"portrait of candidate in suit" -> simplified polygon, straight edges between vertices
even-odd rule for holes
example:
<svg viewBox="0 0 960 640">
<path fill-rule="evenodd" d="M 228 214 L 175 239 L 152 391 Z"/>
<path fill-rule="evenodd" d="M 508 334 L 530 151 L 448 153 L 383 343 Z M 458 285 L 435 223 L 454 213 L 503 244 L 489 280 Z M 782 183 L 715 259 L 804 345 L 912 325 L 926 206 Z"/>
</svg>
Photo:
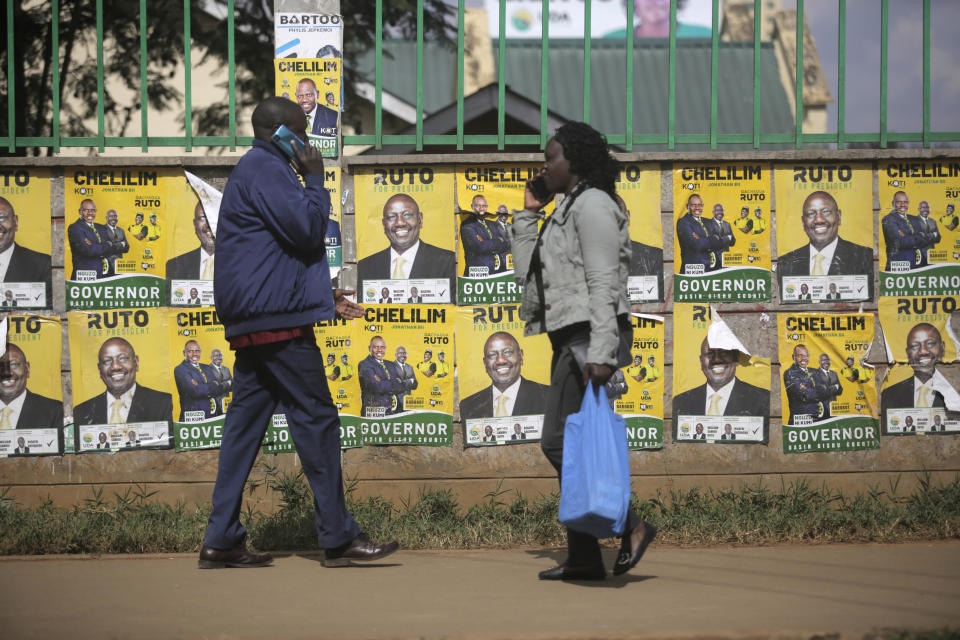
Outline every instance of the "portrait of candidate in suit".
<svg viewBox="0 0 960 640">
<path fill-rule="evenodd" d="M 215 238 L 206 218 L 202 205 L 199 201 L 195 206 L 193 221 L 195 233 L 199 243 L 199 247 L 168 260 L 166 264 L 166 277 L 168 284 L 173 280 L 213 280 L 215 264 Z"/>
<path fill-rule="evenodd" d="M 61 429 L 63 425 L 63 406 L 60 401 L 34 393 L 26 387 L 30 376 L 30 365 L 25 354 L 19 346 L 8 342 L 5 354 L 0 360 L 0 429 L 21 429 L 50 428 Z"/>
<path fill-rule="evenodd" d="M 404 194 L 395 194 L 386 201 L 383 208 L 382 223 L 384 234 L 390 246 L 358 261 L 358 277 L 361 283 L 367 280 L 382 279 L 414 279 L 447 278 L 452 291 L 456 270 L 454 252 L 426 243 L 420 239 L 424 216 L 417 203 L 411 196 Z"/>
<path fill-rule="evenodd" d="M 311 78 L 303 78 L 297 83 L 295 99 L 302 109 L 307 119 L 307 129 L 310 134 L 328 136 L 335 135 L 339 111 L 335 107 L 334 102 L 335 96 L 331 91 L 325 96 L 329 107 L 319 103 L 317 86 Z"/>
<path fill-rule="evenodd" d="M 101 232 L 103 225 L 96 224 L 97 207 L 92 199 L 83 199 L 80 205 L 78 218 L 67 227 L 67 237 L 71 252 L 72 270 L 70 279 L 75 281 L 78 271 L 89 271 L 95 273 L 97 278 L 105 277 L 109 270 L 109 263 L 106 257 L 117 253 L 113 243 L 106 238 Z"/>
<path fill-rule="evenodd" d="M 402 400 L 405 390 L 401 372 L 393 361 L 385 359 L 387 347 L 386 342 L 382 336 L 377 335 L 371 338 L 368 348 L 369 355 L 358 363 L 357 369 L 361 391 L 361 416 L 368 416 L 368 408 L 378 408 L 374 415 L 382 409 L 384 415 L 388 415 L 402 410 Z"/>
<path fill-rule="evenodd" d="M 873 249 L 850 242 L 839 236 L 842 214 L 834 197 L 825 191 L 815 191 L 807 196 L 802 205 L 801 220 L 803 230 L 809 240 L 807 244 L 779 257 L 777 270 L 781 292 L 783 288 L 783 277 L 789 276 L 846 275 L 867 275 L 867 294 L 861 297 L 873 298 Z"/>
<path fill-rule="evenodd" d="M 174 377 L 179 397 L 180 411 L 178 420 L 182 422 L 187 412 L 203 412 L 204 420 L 218 415 L 218 399 L 221 395 L 221 385 L 212 368 L 208 365 L 199 363 L 202 351 L 198 341 L 190 340 L 185 343 L 184 350 L 184 360 L 174 368 Z"/>
<path fill-rule="evenodd" d="M 495 220 L 486 220 L 488 205 L 486 198 L 478 193 L 471 199 L 471 214 L 464 217 L 460 227 L 460 238 L 463 250 L 463 270 L 462 275 L 466 277 L 471 275 L 471 269 L 485 269 L 487 276 L 507 271 L 507 255 L 510 251 L 510 243 L 504 227 Z"/>
<path fill-rule="evenodd" d="M 702 217 L 703 207 L 703 200 L 699 194 L 694 193 L 689 196 L 686 205 L 687 212 L 677 220 L 676 235 L 681 254 L 679 274 L 686 274 L 688 265 L 701 265 L 703 272 L 713 271 L 721 268 L 720 264 L 717 259 L 718 252 L 722 253 L 729 246 L 722 236 L 720 227 L 714 220 Z"/>
<path fill-rule="evenodd" d="M 22 246 L 16 242 L 16 235 L 19 225 L 19 218 L 13 206 L 7 199 L 0 197 L 0 270 L 5 265 L 5 271 L 0 272 L 0 282 L 45 282 L 46 298 L 46 306 L 52 306 L 51 293 L 52 272 L 51 267 L 51 256 Z"/>
<path fill-rule="evenodd" d="M 676 435 L 679 416 L 684 415 L 748 416 L 762 416 L 766 428 L 769 411 L 770 394 L 768 390 L 755 386 L 736 377 L 739 354 L 736 350 L 710 348 L 706 336 L 701 343 L 699 359 L 700 369 L 706 379 L 705 383 L 676 395 L 673 402 L 673 417 L 674 431 Z"/>
<path fill-rule="evenodd" d="M 944 359 L 945 346 L 939 329 L 930 323 L 918 323 L 908 333 L 906 343 L 907 362 L 913 371 L 913 375 L 899 382 L 892 384 L 881 391 L 881 411 L 883 431 L 887 429 L 888 410 L 908 408 L 946 408 L 960 401 L 957 390 L 936 366 Z"/>
<path fill-rule="evenodd" d="M 460 414 L 463 419 L 508 416 L 535 415 L 544 413 L 548 386 L 523 378 L 521 372 L 524 360 L 524 355 L 516 338 L 508 332 L 499 331 L 490 335 L 484 343 L 482 359 L 485 370 L 492 384 L 460 401 Z"/>
<path fill-rule="evenodd" d="M 106 340 L 98 351 L 97 366 L 100 377 L 105 386 L 105 391 L 77 405 L 73 411 L 74 422 L 78 425 L 84 425 L 170 421 L 172 417 L 172 395 L 136 383 L 140 363 L 132 345 L 124 338 L 114 337 Z"/>
<path fill-rule="evenodd" d="M 641 276 L 656 275 L 658 284 L 658 299 L 662 300 L 664 295 L 663 280 L 663 250 L 659 248 L 636 241 L 631 238 L 630 244 L 631 248 L 631 259 L 629 269 L 629 276 Z M 618 195 L 614 198 L 618 206 L 629 222 L 631 218 L 631 213 L 622 197 Z"/>
</svg>

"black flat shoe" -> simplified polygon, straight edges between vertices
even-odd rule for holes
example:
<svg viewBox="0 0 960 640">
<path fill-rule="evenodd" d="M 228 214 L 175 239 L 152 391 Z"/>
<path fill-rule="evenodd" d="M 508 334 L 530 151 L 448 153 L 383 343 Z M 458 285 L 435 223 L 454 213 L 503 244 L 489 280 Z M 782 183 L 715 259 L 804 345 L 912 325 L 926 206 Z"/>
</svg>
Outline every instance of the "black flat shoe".
<svg viewBox="0 0 960 640">
<path fill-rule="evenodd" d="M 361 533 L 351 541 L 339 547 L 324 550 L 324 559 L 322 563 L 324 567 L 338 567 L 347 566 L 353 561 L 371 561 L 380 559 L 389 555 L 398 550 L 399 544 L 395 541 L 380 544 L 372 542 L 365 533 Z"/>
<path fill-rule="evenodd" d="M 244 542 L 230 550 L 219 550 L 211 547 L 203 546 L 200 553 L 198 564 L 200 569 L 234 568 L 252 568 L 269 566 L 273 561 L 273 557 L 266 553 L 255 553 L 248 550 Z"/>
<path fill-rule="evenodd" d="M 636 528 L 627 535 L 623 537 L 620 549 L 615 563 L 612 570 L 613 575 L 620 575 L 632 569 L 639 561 L 642 557 L 646 549 L 656 536 L 658 530 L 652 524 L 644 522 L 640 526 L 644 526 L 644 534 L 637 549 L 632 552 L 632 542 L 633 532 Z"/>
<path fill-rule="evenodd" d="M 602 563 L 580 567 L 569 567 L 564 564 L 543 571 L 539 573 L 539 579 L 544 580 L 604 580 L 606 577 L 606 571 Z"/>
</svg>

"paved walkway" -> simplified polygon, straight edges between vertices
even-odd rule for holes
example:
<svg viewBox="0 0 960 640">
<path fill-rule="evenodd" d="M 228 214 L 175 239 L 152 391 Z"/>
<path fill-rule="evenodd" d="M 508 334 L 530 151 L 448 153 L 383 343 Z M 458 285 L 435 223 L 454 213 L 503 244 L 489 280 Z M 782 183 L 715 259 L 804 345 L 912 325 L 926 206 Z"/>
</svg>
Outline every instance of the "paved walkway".
<svg viewBox="0 0 960 640">
<path fill-rule="evenodd" d="M 599 583 L 550 583 L 537 581 L 536 573 L 560 560 L 560 550 L 400 552 L 378 565 L 337 569 L 323 569 L 316 555 L 283 555 L 269 569 L 197 571 L 195 555 L 0 558 L 0 634 L 7 640 L 18 638 L 457 638 L 807 638 L 817 633 L 839 633 L 850 639 L 880 628 L 960 628 L 960 541 L 932 544 L 797 546 L 765 548 L 663 549 L 653 546 L 634 572 Z"/>
</svg>

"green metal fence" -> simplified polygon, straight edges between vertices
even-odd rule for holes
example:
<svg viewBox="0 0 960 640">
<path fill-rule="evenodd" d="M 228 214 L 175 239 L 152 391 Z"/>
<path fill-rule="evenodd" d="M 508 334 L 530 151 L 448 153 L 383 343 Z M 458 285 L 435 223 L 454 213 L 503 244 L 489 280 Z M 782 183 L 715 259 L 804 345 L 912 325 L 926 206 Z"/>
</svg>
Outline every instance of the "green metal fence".
<svg viewBox="0 0 960 640">
<path fill-rule="evenodd" d="M 761 0 L 754 0 L 753 75 L 753 131 L 738 133 L 720 133 L 718 126 L 719 0 L 713 0 L 711 51 L 711 93 L 709 133 L 677 133 L 676 128 L 677 0 L 670 0 L 668 111 L 660 133 L 635 134 L 633 81 L 635 48 L 631 28 L 625 38 L 626 73 L 625 118 L 623 133 L 607 132 L 609 142 L 631 151 L 653 144 L 673 149 L 679 144 L 701 144 L 717 150 L 731 144 L 760 146 L 766 144 L 790 145 L 799 148 L 811 143 L 836 145 L 839 149 L 850 143 L 866 143 L 884 148 L 895 142 L 931 143 L 960 141 L 960 131 L 931 131 L 931 0 L 923 0 L 923 130 L 918 132 L 889 132 L 887 117 L 888 90 L 887 58 L 889 51 L 889 0 L 881 0 L 881 64 L 879 128 L 874 133 L 848 133 L 845 128 L 846 40 L 847 0 L 837 1 L 839 77 L 838 81 L 836 133 L 803 133 L 804 100 L 795 100 L 795 132 L 763 133 L 760 129 L 760 72 L 762 19 Z M 14 82 L 15 0 L 6 0 L 7 104 L 7 137 L 0 137 L 0 147 L 11 153 L 27 147 L 48 147 L 57 152 L 63 147 L 89 147 L 102 151 L 109 147 L 139 147 L 144 151 L 159 147 L 179 147 L 189 152 L 195 147 L 236 147 L 250 144 L 251 138 L 237 135 L 237 108 L 235 92 L 234 0 L 226 0 L 227 15 L 229 123 L 227 135 L 193 135 L 191 76 L 191 0 L 183 0 L 185 81 L 184 86 L 184 136 L 150 136 L 147 103 L 147 24 L 163 16 L 149 16 L 147 0 L 139 0 L 140 50 L 140 136 L 107 136 L 104 113 L 104 57 L 103 0 L 97 0 L 97 131 L 95 136 L 62 136 L 60 132 L 59 71 L 59 0 L 51 0 L 52 112 L 52 136 L 39 136 L 30 131 L 15 131 Z M 417 150 L 429 150 L 433 146 L 454 146 L 462 151 L 481 145 L 506 150 L 522 145 L 545 146 L 548 138 L 549 22 L 543 20 L 541 48 L 541 95 L 539 133 L 520 135 L 506 133 L 506 2 L 501 0 L 499 9 L 497 129 L 483 134 L 464 133 L 465 0 L 458 0 L 457 24 L 456 133 L 427 135 L 424 131 L 423 77 L 424 59 L 424 1 L 417 0 L 416 133 L 400 135 L 383 131 L 383 0 L 376 0 L 376 47 L 374 126 L 373 134 L 343 136 L 343 145 L 414 145 Z M 584 0 L 585 34 L 583 40 L 584 120 L 590 123 L 591 51 L 590 23 L 592 0 Z M 795 95 L 802 96 L 804 19 L 796 20 Z M 633 1 L 626 2 L 627 25 L 633 24 Z M 542 0 L 543 15 L 549 15 L 550 0 Z M 798 17 L 804 14 L 804 0 L 797 0 Z"/>
</svg>

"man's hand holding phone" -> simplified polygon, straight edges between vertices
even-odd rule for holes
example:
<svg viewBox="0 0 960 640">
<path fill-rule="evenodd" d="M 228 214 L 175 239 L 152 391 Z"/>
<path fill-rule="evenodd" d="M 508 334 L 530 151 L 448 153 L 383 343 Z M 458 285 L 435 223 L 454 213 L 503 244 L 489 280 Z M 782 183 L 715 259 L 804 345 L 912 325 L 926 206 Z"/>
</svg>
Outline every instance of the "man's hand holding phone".
<svg viewBox="0 0 960 640">
<path fill-rule="evenodd" d="M 323 158 L 320 149 L 309 144 L 307 144 L 302 152 L 298 147 L 294 149 L 297 157 L 297 161 L 300 166 L 300 173 L 304 175 L 314 173 L 323 174 L 324 168 Z"/>
</svg>

